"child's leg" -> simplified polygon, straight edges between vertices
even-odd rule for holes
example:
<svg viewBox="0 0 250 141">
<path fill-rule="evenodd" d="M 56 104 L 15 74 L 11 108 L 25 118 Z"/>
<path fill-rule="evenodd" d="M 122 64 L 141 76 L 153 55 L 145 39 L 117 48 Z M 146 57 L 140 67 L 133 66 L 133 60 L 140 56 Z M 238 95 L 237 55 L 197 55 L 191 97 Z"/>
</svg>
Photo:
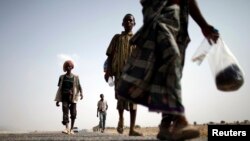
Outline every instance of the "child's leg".
<svg viewBox="0 0 250 141">
<path fill-rule="evenodd" d="M 136 119 L 137 109 L 137 105 L 132 103 L 129 104 L 130 108 L 130 128 L 129 135 L 132 136 L 142 136 L 142 134 L 138 132 L 135 131 L 135 125 Z"/>
<path fill-rule="evenodd" d="M 123 134 L 124 120 L 123 116 L 124 110 L 120 109 L 118 109 L 119 117 L 119 119 L 117 129 L 118 133 Z"/>
<path fill-rule="evenodd" d="M 70 106 L 71 122 L 71 129 L 69 130 L 73 130 L 74 125 L 77 113 L 76 107 L 76 103 L 71 103 Z"/>
<path fill-rule="evenodd" d="M 69 115 L 68 117 L 69 111 L 68 113 L 69 109 L 69 103 L 67 102 L 62 102 L 62 107 L 63 115 L 63 119 L 62 124 L 65 125 L 65 128 L 62 132 L 66 134 L 70 133 L 69 132 Z"/>
<path fill-rule="evenodd" d="M 121 134 L 123 134 L 123 133 L 124 129 L 123 131 L 124 125 L 124 117 L 123 116 L 125 107 L 124 100 L 118 99 L 117 100 L 117 108 L 119 116 L 119 119 L 117 127 L 117 132 Z"/>
<path fill-rule="evenodd" d="M 68 116 L 69 112 L 69 106 L 68 102 L 62 102 L 62 107 L 63 115 L 63 119 L 62 124 L 66 126 L 68 125 L 69 121 L 69 114 Z"/>
</svg>

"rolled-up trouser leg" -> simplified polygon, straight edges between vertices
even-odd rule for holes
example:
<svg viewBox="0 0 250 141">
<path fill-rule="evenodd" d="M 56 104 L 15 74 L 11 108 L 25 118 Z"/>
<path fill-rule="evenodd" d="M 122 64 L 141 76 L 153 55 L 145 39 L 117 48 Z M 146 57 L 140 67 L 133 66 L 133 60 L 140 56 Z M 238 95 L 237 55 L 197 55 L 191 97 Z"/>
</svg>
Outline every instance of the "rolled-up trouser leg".
<svg viewBox="0 0 250 141">
<path fill-rule="evenodd" d="M 77 113 L 76 107 L 76 103 L 71 103 L 70 106 L 70 111 L 71 117 L 69 117 L 73 120 L 76 119 Z"/>
<path fill-rule="evenodd" d="M 69 123 L 69 114 L 68 116 L 69 112 L 69 103 L 67 102 L 62 102 L 62 107 L 63 115 L 63 119 L 62 124 L 65 125 L 68 123 Z"/>
</svg>

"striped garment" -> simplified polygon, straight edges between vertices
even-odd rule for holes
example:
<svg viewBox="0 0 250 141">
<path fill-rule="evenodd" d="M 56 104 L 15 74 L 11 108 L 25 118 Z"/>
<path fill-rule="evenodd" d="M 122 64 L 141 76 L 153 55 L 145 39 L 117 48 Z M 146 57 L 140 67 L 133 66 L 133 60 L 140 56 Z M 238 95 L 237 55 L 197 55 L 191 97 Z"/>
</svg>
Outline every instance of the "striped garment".
<svg viewBox="0 0 250 141">
<path fill-rule="evenodd" d="M 129 100 L 148 107 L 150 111 L 162 112 L 172 114 L 184 114 L 184 107 L 182 103 L 181 90 L 181 84 L 182 71 L 184 64 L 185 50 L 190 40 L 188 34 L 187 28 L 188 18 L 188 5 L 187 0 L 181 0 L 180 6 L 176 5 L 168 5 L 168 0 L 140 0 L 143 7 L 144 24 L 136 34 L 130 40 L 131 44 L 138 46 L 133 52 L 123 70 L 123 72 L 116 88 L 116 92 L 122 97 Z"/>
<path fill-rule="evenodd" d="M 107 56 L 112 56 L 112 62 L 110 62 L 112 65 L 112 72 L 114 75 L 117 80 L 120 76 L 122 72 L 122 70 L 127 61 L 131 54 L 133 49 L 135 48 L 135 46 L 130 44 L 129 42 L 133 35 L 133 33 L 131 32 L 127 33 L 123 31 L 122 30 L 121 34 L 116 34 L 112 39 L 109 46 L 108 47 L 106 53 Z"/>
</svg>

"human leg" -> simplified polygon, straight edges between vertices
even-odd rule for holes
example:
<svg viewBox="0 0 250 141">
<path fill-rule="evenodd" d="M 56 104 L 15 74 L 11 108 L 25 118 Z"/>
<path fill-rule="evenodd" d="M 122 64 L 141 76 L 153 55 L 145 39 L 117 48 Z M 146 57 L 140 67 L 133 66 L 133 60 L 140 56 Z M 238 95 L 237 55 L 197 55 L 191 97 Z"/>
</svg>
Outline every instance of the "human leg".
<svg viewBox="0 0 250 141">
<path fill-rule="evenodd" d="M 189 125 L 187 120 L 185 116 L 183 115 L 164 114 L 163 114 L 162 115 L 162 119 L 161 123 L 159 127 L 159 133 L 157 134 L 157 138 L 161 140 L 171 140 L 175 141 L 178 140 L 182 140 L 194 138 L 199 136 L 200 134 L 199 130 Z"/>
<path fill-rule="evenodd" d="M 123 131 L 124 125 L 124 120 L 123 116 L 124 110 L 122 109 L 118 109 L 119 117 L 119 119 L 117 129 L 118 133 L 123 134 L 123 133 L 124 129 Z"/>
<path fill-rule="evenodd" d="M 97 131 L 101 131 L 100 130 L 102 126 L 100 125 L 102 125 L 101 121 L 100 112 L 99 114 L 99 123 L 98 127 L 99 127 Z"/>
<path fill-rule="evenodd" d="M 71 124 L 70 133 L 73 134 L 74 134 L 73 127 L 74 129 L 74 125 L 77 113 L 76 108 L 76 103 L 71 103 L 70 106 L 70 110 L 71 118 L 70 116 L 71 120 Z"/>
<path fill-rule="evenodd" d="M 132 103 L 129 103 L 130 109 L 130 125 L 129 136 L 142 136 L 142 134 L 136 131 L 135 130 L 136 115 L 137 113 L 137 105 Z"/>
<path fill-rule="evenodd" d="M 69 114 L 68 116 L 69 112 L 69 103 L 67 102 L 62 102 L 62 107 L 63 115 L 63 119 L 62 123 L 65 127 L 65 129 L 61 132 L 67 134 L 69 133 Z"/>
<path fill-rule="evenodd" d="M 102 133 L 104 129 L 104 116 L 103 112 L 100 112 L 99 116 L 100 122 L 100 127 Z"/>
<path fill-rule="evenodd" d="M 106 118 L 107 115 L 106 112 L 104 112 L 103 117 L 103 132 L 105 130 Z"/>
<path fill-rule="evenodd" d="M 98 114 L 99 112 L 99 124 L 95 127 L 97 127 L 97 131 L 100 131 L 102 126 L 101 120 L 102 122 L 101 117 L 102 119 L 101 114 L 101 112 L 99 110 Z"/>
<path fill-rule="evenodd" d="M 123 117 L 124 111 L 123 104 L 121 100 L 117 100 L 117 108 L 119 116 L 119 119 L 117 129 L 118 133 L 123 134 L 124 122 L 124 118 Z"/>
<path fill-rule="evenodd" d="M 162 118 L 161 122 L 159 126 L 159 131 L 157 135 L 157 138 L 161 140 L 170 140 L 171 138 L 171 129 L 173 121 L 174 116 L 170 114 L 166 114 L 162 113 Z"/>
</svg>

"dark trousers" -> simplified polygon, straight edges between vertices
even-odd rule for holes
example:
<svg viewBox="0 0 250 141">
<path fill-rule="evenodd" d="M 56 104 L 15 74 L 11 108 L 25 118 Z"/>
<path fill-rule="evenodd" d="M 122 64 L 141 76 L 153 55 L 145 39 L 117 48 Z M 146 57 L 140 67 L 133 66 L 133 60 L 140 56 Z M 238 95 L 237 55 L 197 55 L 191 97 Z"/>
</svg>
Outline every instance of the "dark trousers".
<svg viewBox="0 0 250 141">
<path fill-rule="evenodd" d="M 63 119 L 62 124 L 65 125 L 67 124 L 65 123 L 69 123 L 69 110 L 70 112 L 70 118 L 72 119 L 76 119 L 77 112 L 76 107 L 76 103 L 66 102 L 62 102 Z"/>
</svg>

